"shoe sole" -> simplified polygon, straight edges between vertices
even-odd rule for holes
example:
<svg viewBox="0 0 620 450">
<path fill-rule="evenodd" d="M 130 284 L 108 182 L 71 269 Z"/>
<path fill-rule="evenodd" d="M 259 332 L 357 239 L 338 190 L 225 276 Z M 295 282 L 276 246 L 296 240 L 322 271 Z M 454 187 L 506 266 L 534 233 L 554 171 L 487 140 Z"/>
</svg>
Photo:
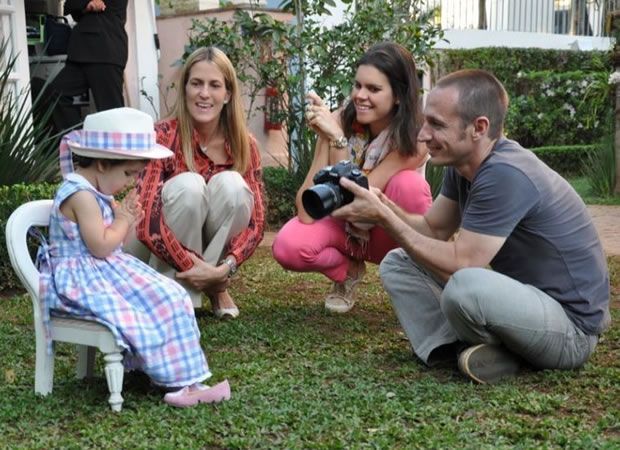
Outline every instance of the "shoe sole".
<svg viewBox="0 0 620 450">
<path fill-rule="evenodd" d="M 343 314 L 349 312 L 353 307 L 354 306 L 346 307 L 342 307 L 332 306 L 334 305 L 328 306 L 326 303 L 325 308 L 325 309 L 330 312 L 338 314 Z"/>
<path fill-rule="evenodd" d="M 518 372 L 520 365 L 519 358 L 503 348 L 495 345 L 485 344 L 480 344 L 469 348 L 459 355 L 458 362 L 458 366 L 461 372 L 474 381 L 481 384 L 492 384 L 497 382 L 506 377 L 512 376 Z"/>
<path fill-rule="evenodd" d="M 239 316 L 240 312 L 238 308 L 221 308 L 219 309 L 215 309 L 214 308 L 213 313 L 217 319 L 224 320 L 228 320 L 237 318 Z"/>
<path fill-rule="evenodd" d="M 354 307 L 355 303 L 354 301 L 351 305 L 334 305 L 329 303 L 329 299 L 326 299 L 325 303 L 324 305 L 326 310 L 333 313 L 342 314 L 349 312 Z"/>
</svg>

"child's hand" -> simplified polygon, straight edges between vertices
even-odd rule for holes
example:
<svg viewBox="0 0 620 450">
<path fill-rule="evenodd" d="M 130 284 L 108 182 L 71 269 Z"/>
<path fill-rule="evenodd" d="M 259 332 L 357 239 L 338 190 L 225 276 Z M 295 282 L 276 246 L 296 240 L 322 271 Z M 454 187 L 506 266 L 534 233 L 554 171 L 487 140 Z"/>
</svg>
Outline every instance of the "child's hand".
<svg viewBox="0 0 620 450">
<path fill-rule="evenodd" d="M 141 203 L 139 202 L 136 190 L 132 189 L 124 198 L 121 203 L 114 201 L 112 206 L 116 217 L 119 218 L 123 217 L 131 225 L 136 222 L 139 222 L 143 218 L 144 214 Z"/>
</svg>

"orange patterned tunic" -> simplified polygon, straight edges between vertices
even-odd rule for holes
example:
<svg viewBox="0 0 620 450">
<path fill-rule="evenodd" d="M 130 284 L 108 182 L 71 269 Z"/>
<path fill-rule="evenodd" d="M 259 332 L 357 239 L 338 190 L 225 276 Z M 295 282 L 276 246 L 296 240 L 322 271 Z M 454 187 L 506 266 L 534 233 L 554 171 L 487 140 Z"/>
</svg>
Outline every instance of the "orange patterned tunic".
<svg viewBox="0 0 620 450">
<path fill-rule="evenodd" d="M 192 251 L 183 246 L 166 224 L 163 215 L 162 191 L 164 183 L 174 176 L 188 171 L 182 153 L 176 119 L 168 119 L 155 124 L 158 143 L 174 151 L 174 157 L 162 160 L 153 160 L 148 163 L 137 186 L 140 199 L 145 211 L 145 218 L 137 226 L 137 236 L 155 255 L 180 271 L 185 271 L 194 266 L 189 255 Z M 259 151 L 254 137 L 250 135 L 250 161 L 248 169 L 243 177 L 254 196 L 254 207 L 248 228 L 232 239 L 227 254 L 233 255 L 239 265 L 250 257 L 263 238 L 265 213 L 264 208 L 262 170 Z M 225 164 L 215 164 L 200 150 L 197 133 L 194 131 L 193 140 L 195 171 L 203 176 L 207 183 L 213 175 L 225 170 L 231 170 L 233 162 L 229 144 L 224 144 L 229 157 Z"/>
</svg>

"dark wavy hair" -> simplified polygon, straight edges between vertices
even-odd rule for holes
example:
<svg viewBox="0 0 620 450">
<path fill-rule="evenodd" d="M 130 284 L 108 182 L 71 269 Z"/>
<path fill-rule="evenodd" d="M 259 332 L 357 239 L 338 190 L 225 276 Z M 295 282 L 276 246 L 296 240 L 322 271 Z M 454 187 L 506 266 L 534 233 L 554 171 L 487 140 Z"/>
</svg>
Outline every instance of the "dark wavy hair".
<svg viewBox="0 0 620 450">
<path fill-rule="evenodd" d="M 392 119 L 389 126 L 389 138 L 393 146 L 400 154 L 408 156 L 415 155 L 417 151 L 417 137 L 421 122 L 421 108 L 419 96 L 419 83 L 415 63 L 410 52 L 401 45 L 391 42 L 382 42 L 370 47 L 357 63 L 356 68 L 362 65 L 371 65 L 384 74 L 388 79 L 395 98 L 398 103 L 394 105 Z M 353 126 L 356 116 L 354 103 L 350 100 L 343 110 L 341 116 L 345 135 L 349 137 L 354 133 Z"/>
<path fill-rule="evenodd" d="M 74 166 L 79 167 L 86 168 L 92 165 L 97 161 L 102 161 L 106 167 L 113 167 L 125 163 L 129 161 L 134 161 L 139 159 L 120 159 L 94 158 L 78 155 L 76 154 L 72 154 L 72 159 Z M 147 163 L 151 160 L 145 159 L 140 159 L 138 160 L 142 162 Z"/>
</svg>

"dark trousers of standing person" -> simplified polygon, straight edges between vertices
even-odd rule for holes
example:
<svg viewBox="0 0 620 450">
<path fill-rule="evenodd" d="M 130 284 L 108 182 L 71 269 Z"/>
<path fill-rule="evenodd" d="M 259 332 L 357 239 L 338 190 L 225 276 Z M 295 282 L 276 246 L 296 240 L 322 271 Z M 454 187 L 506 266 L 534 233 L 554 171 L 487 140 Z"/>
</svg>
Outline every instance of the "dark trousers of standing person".
<svg viewBox="0 0 620 450">
<path fill-rule="evenodd" d="M 118 65 L 102 63 L 76 63 L 68 62 L 53 81 L 51 86 L 52 90 L 59 98 L 58 104 L 54 110 L 53 119 L 55 128 L 59 132 L 75 126 L 82 121 L 80 108 L 73 105 L 73 97 L 84 94 L 90 87 L 97 112 L 124 106 L 123 91 L 123 76 L 124 68 Z"/>
</svg>

